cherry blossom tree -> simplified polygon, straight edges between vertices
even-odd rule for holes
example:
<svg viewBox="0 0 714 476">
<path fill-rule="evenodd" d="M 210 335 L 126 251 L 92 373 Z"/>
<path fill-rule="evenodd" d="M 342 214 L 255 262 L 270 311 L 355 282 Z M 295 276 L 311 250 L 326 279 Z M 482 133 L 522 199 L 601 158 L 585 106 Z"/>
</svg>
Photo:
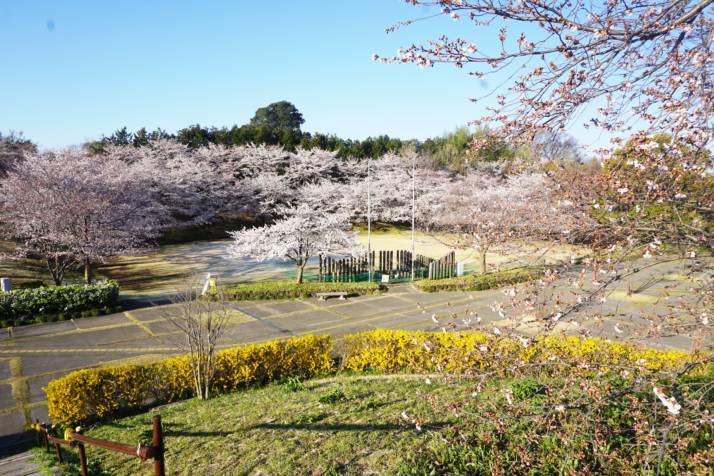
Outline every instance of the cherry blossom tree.
<svg viewBox="0 0 714 476">
<path fill-rule="evenodd" d="M 439 238 L 455 248 L 479 250 L 480 255 L 481 273 L 487 273 L 486 254 L 493 246 L 518 239 L 552 239 L 559 240 L 567 236 L 578 221 L 571 201 L 557 200 L 551 192 L 554 185 L 545 175 L 536 173 L 524 173 L 510 177 L 481 172 L 471 172 L 463 178 L 459 177 L 445 184 L 423 197 L 421 207 L 423 219 L 433 230 L 440 231 Z"/>
<path fill-rule="evenodd" d="M 514 140 L 530 140 L 541 130 L 563 130 L 582 113 L 587 125 L 610 131 L 626 130 L 643 122 L 649 132 L 670 131 L 677 138 L 688 138 L 700 144 L 712 139 L 714 107 L 712 32 L 714 28 L 712 0 L 662 2 L 658 0 L 650 0 L 565 3 L 553 0 L 413 0 L 408 3 L 424 7 L 430 12 L 426 16 L 401 22 L 389 28 L 388 32 L 415 22 L 442 16 L 474 26 L 474 35 L 490 39 L 488 43 L 478 44 L 464 37 L 443 35 L 424 44 L 414 44 L 402 49 L 392 58 L 373 56 L 377 61 L 414 63 L 426 68 L 443 62 L 466 70 L 477 79 L 504 72 L 510 80 L 509 86 L 495 88 L 496 104 L 489 108 L 489 114 L 475 122 L 500 124 L 502 134 Z M 490 43 L 493 37 L 499 38 L 494 48 Z"/>
<path fill-rule="evenodd" d="M 526 320 L 533 326 L 528 332 L 551 333 L 565 325 L 582 336 L 594 335 L 599 328 L 605 337 L 663 346 L 672 337 L 691 343 L 691 361 L 651 378 L 670 384 L 668 389 L 647 379 L 631 379 L 624 388 L 588 387 L 594 397 L 572 409 L 595 416 L 620 395 L 655 395 L 651 413 L 640 416 L 650 424 L 633 426 L 634 442 L 647 455 L 646 470 L 658 475 L 668 471 L 663 463 L 676 445 L 671 441 L 672 429 L 706 427 L 711 411 L 700 403 L 712 395 L 710 381 L 695 394 L 686 391 L 685 376 L 709 366 L 712 358 L 698 353 L 705 348 L 711 351 L 712 334 L 711 319 L 712 293 L 711 230 L 711 160 L 706 156 L 713 134 L 714 103 L 712 34 L 714 23 L 712 0 L 662 2 L 655 0 L 588 2 L 560 2 L 549 0 L 413 0 L 408 3 L 425 8 L 428 14 L 390 27 L 389 32 L 415 22 L 442 16 L 474 27 L 474 32 L 487 40 L 497 37 L 499 42 L 478 44 L 463 35 L 442 35 L 431 41 L 402 48 L 393 58 L 375 57 L 377 61 L 411 63 L 427 67 L 440 63 L 451 64 L 482 80 L 498 75 L 497 86 L 475 101 L 488 101 L 485 115 L 473 122 L 494 127 L 495 137 L 473 142 L 474 150 L 488 147 L 490 142 L 504 140 L 514 144 L 529 144 L 541 134 L 566 131 L 576 120 L 614 136 L 612 141 L 621 151 L 601 151 L 601 167 L 557 165 L 553 196 L 570 204 L 584 219 L 568 235 L 594 247 L 593 255 L 570 267 L 549 271 L 544 278 L 520 289 L 507 289 L 510 304 L 496 303 L 497 314 L 508 322 L 513 337 L 519 337 L 519 325 Z M 605 323 L 613 320 L 597 310 L 623 281 L 644 283 L 627 292 L 633 294 L 666 270 L 668 262 L 687 272 L 687 292 L 665 304 L 642 305 L 637 316 L 627 315 L 607 331 Z M 568 396 L 559 388 L 550 385 L 546 391 L 552 404 Z M 647 324 L 638 333 L 625 326 L 625 322 L 639 318 Z M 652 135 L 664 131 L 669 141 L 652 141 Z M 669 414 L 667 421 L 656 419 L 664 407 Z M 626 378 L 638 369 L 624 369 L 620 376 Z M 499 335 L 507 335 L 506 326 L 499 326 Z M 588 385 L 571 379 L 570 385 Z M 517 374 L 517 366 L 504 367 Z"/>
<path fill-rule="evenodd" d="M 378 159 L 353 164 L 350 168 L 351 177 L 346 181 L 351 190 L 344 191 L 341 204 L 351 210 L 356 221 L 366 221 L 367 209 L 367 191 L 368 187 L 367 166 L 370 165 L 369 186 L 371 193 L 372 220 L 388 223 L 407 223 L 411 221 L 412 207 L 412 157 L 388 153 Z M 415 191 L 417 198 L 423 195 L 448 180 L 449 174 L 442 170 L 434 170 L 423 157 L 416 157 L 415 179 Z"/>
<path fill-rule="evenodd" d="M 167 210 L 156 200 L 149 183 L 140 170 L 122 161 L 109 157 L 95 157 L 78 150 L 69 149 L 31 156 L 9 172 L 0 183 L 0 229 L 4 238 L 19 242 L 18 256 L 35 255 L 44 259 L 55 283 L 61 284 L 65 270 L 75 262 L 84 265 L 86 282 L 92 281 L 92 266 L 118 254 L 127 254 L 142 250 L 168 221 Z"/>
<path fill-rule="evenodd" d="M 104 154 L 137 165 L 154 179 L 154 187 L 165 206 L 169 207 L 178 224 L 191 225 L 212 222 L 227 216 L 245 213 L 255 216 L 268 218 L 274 215 L 279 207 L 296 205 L 300 199 L 299 188 L 311 184 L 345 181 L 353 166 L 352 162 L 338 159 L 336 153 L 317 149 L 307 150 L 299 149 L 294 153 L 277 146 L 260 145 L 236 146 L 211 145 L 199 148 L 191 148 L 174 140 L 162 139 L 148 142 L 144 147 L 108 144 L 104 149 Z"/>
<path fill-rule="evenodd" d="M 242 177 L 234 166 L 235 150 L 221 146 L 212 146 L 196 149 L 191 149 L 175 140 L 161 139 L 152 141 L 142 147 L 109 145 L 105 146 L 103 156 L 123 161 L 129 163 L 150 182 L 152 190 L 162 205 L 169 209 L 177 227 L 199 225 L 218 221 L 222 216 L 246 212 L 254 213 L 257 204 L 252 181 Z"/>
<path fill-rule="evenodd" d="M 307 204 L 302 204 L 295 207 L 285 207 L 279 211 L 284 218 L 278 219 L 274 224 L 231 232 L 233 242 L 228 249 L 228 255 L 235 258 L 248 256 L 260 261 L 272 259 L 282 259 L 294 262 L 297 268 L 297 283 L 302 285 L 304 270 L 310 258 L 319 255 L 357 255 L 360 249 L 353 234 L 349 232 L 350 224 L 348 215 L 340 213 L 326 213 L 321 209 L 312 207 Z"/>
</svg>

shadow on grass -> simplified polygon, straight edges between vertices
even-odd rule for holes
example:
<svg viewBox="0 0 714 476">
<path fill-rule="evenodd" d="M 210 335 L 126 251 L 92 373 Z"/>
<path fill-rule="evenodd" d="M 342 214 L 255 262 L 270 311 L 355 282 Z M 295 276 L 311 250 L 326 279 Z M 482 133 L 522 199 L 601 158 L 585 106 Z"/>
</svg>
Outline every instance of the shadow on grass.
<svg viewBox="0 0 714 476">
<path fill-rule="evenodd" d="M 164 431 L 164 436 L 169 437 L 208 438 L 219 437 L 224 438 L 242 432 L 253 430 L 294 430 L 317 431 L 331 431 L 335 432 L 350 431 L 402 432 L 407 431 L 416 431 L 414 425 L 386 423 L 379 424 L 373 423 L 343 423 L 294 422 L 290 423 L 262 423 L 246 427 L 236 431 L 197 431 L 183 430 L 179 428 L 173 429 L 168 429 Z M 422 425 L 422 430 L 438 430 L 448 426 L 452 423 L 446 422 L 435 422 Z M 317 421 L 323 418 L 316 418 Z"/>
<path fill-rule="evenodd" d="M 415 431 L 414 425 L 383 423 L 379 424 L 335 423 L 337 424 L 321 423 L 312 424 L 310 423 L 263 423 L 247 428 L 251 429 L 288 430 L 332 431 Z M 438 430 L 449 426 L 450 422 L 435 422 L 422 425 L 422 430 Z"/>
<path fill-rule="evenodd" d="M 173 437 L 195 437 L 199 438 L 222 437 L 227 437 L 232 435 L 237 432 L 225 431 L 196 431 L 196 432 L 177 430 L 170 430 L 164 432 L 164 436 Z"/>
</svg>

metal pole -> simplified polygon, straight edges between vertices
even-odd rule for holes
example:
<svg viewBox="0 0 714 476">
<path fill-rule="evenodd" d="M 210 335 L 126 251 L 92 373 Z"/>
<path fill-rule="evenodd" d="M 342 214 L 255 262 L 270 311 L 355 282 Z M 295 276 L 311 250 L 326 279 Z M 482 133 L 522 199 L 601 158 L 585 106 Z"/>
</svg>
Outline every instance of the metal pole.
<svg viewBox="0 0 714 476">
<path fill-rule="evenodd" d="M 367 157 L 367 213 L 368 235 L 367 240 L 368 268 L 368 280 L 371 284 L 373 277 L 373 269 L 371 249 L 371 159 Z"/>
<path fill-rule="evenodd" d="M 416 154 L 412 154 L 412 229 L 412 233 L 411 240 L 412 238 L 411 261 L 411 281 L 413 282 L 415 278 L 415 212 L 415 164 Z"/>
</svg>

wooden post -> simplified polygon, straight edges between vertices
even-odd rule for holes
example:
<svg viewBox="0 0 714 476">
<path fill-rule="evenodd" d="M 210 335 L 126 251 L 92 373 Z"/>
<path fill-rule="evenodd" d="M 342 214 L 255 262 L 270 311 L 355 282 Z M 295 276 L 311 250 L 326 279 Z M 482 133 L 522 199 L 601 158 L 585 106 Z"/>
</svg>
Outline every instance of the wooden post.
<svg viewBox="0 0 714 476">
<path fill-rule="evenodd" d="M 160 415 L 155 415 L 153 419 L 152 446 L 158 451 L 154 459 L 154 470 L 155 476 L 165 476 L 164 449 L 163 438 Z"/>
<path fill-rule="evenodd" d="M 80 443 L 77 444 L 78 450 L 82 476 L 87 476 L 86 454 L 84 444 Z"/>
<path fill-rule="evenodd" d="M 61 448 L 59 443 L 55 443 L 55 447 L 57 458 L 59 462 L 59 463 L 63 463 L 63 458 Z"/>
</svg>

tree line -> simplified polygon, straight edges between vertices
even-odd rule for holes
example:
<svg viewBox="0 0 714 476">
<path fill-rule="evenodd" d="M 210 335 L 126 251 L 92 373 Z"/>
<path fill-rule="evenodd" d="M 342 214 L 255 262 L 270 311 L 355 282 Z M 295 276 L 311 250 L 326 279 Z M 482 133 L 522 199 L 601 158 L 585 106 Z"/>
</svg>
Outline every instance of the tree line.
<svg viewBox="0 0 714 476">
<path fill-rule="evenodd" d="M 491 161 L 533 155 L 534 147 L 545 147 L 554 159 L 568 158 L 575 159 L 581 158 L 577 142 L 570 136 L 554 133 L 541 134 L 530 146 L 514 146 L 494 137 L 486 126 L 472 130 L 465 126 L 448 133 L 423 140 L 394 138 L 386 134 L 361 140 L 341 138 L 333 134 L 301 131 L 301 126 L 304 122 L 303 116 L 295 106 L 287 101 L 280 101 L 258 109 L 253 117 L 247 124 L 228 127 L 210 127 L 194 124 L 171 133 L 159 128 L 153 131 L 141 128 L 133 132 L 123 127 L 97 141 L 85 144 L 92 153 L 101 153 L 107 144 L 126 146 L 143 147 L 156 140 L 163 139 L 172 139 L 193 149 L 211 145 L 238 146 L 253 144 L 276 145 L 288 151 L 319 149 L 336 153 L 336 158 L 378 158 L 388 153 L 399 153 L 406 149 L 412 149 L 431 160 L 435 166 L 460 172 L 472 162 Z M 488 144 L 476 150 L 470 147 L 475 140 Z"/>
</svg>

